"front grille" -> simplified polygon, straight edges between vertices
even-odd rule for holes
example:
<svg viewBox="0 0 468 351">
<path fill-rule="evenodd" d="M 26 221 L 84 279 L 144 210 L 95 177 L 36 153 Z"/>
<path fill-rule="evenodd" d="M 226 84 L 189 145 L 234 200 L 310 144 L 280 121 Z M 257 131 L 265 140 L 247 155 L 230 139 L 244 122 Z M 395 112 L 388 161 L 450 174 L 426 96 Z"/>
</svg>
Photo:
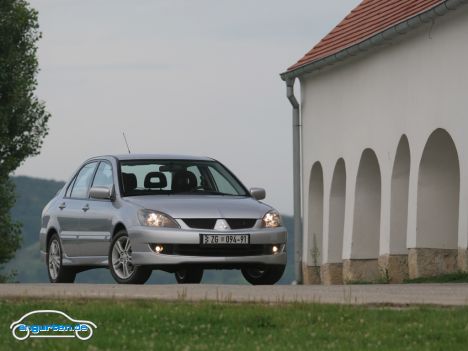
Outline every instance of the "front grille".
<svg viewBox="0 0 468 351">
<path fill-rule="evenodd" d="M 245 219 L 232 218 L 230 219 L 226 219 L 227 223 L 229 224 L 230 228 L 235 230 L 238 229 L 243 229 L 252 228 L 255 224 L 257 220 L 255 219 L 249 219 L 251 218 Z"/>
<path fill-rule="evenodd" d="M 199 229 L 214 229 L 217 219 L 207 218 L 190 218 L 188 219 L 182 219 L 190 228 Z M 229 225 L 231 229 L 235 230 L 240 229 L 246 229 L 251 228 L 256 224 L 257 219 L 251 218 L 227 218 L 226 221 Z"/>
<path fill-rule="evenodd" d="M 213 229 L 216 223 L 217 219 L 213 219 L 207 218 L 209 219 L 200 218 L 196 218 L 198 219 L 183 219 L 183 220 L 189 227 L 199 229 Z"/>
<path fill-rule="evenodd" d="M 255 256 L 258 255 L 272 255 L 272 245 L 253 244 L 240 247 L 238 246 L 215 246 L 205 247 L 195 244 L 165 244 L 163 254 L 170 255 L 198 256 L 225 257 Z"/>
</svg>

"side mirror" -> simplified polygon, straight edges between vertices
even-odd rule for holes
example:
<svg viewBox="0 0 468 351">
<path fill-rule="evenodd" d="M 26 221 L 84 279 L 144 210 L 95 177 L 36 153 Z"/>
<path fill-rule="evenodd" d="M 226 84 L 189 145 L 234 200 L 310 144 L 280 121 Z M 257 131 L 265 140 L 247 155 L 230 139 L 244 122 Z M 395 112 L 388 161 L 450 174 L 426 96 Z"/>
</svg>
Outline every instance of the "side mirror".
<svg viewBox="0 0 468 351">
<path fill-rule="evenodd" d="M 90 197 L 96 199 L 114 200 L 115 199 L 114 195 L 114 186 L 109 187 L 101 186 L 91 187 L 89 194 Z"/>
<path fill-rule="evenodd" d="M 261 188 L 251 188 L 250 191 L 251 196 L 257 200 L 261 200 L 265 199 L 266 195 L 266 193 L 265 189 Z"/>
</svg>

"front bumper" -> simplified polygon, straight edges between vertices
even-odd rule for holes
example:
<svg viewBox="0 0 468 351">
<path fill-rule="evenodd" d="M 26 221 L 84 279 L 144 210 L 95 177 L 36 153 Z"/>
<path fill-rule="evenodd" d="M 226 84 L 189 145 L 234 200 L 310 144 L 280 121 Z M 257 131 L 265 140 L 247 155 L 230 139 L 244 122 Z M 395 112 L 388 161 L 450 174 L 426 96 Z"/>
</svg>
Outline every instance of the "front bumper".
<svg viewBox="0 0 468 351">
<path fill-rule="evenodd" d="M 254 265 L 258 264 L 271 265 L 286 265 L 287 257 L 286 252 L 287 232 L 284 227 L 270 229 L 262 228 L 254 228 L 239 230 L 231 230 L 227 231 L 157 228 L 139 226 L 128 229 L 128 232 L 132 247 L 132 257 L 134 264 L 139 265 L 165 266 L 186 265 L 199 265 L 214 268 L 218 267 L 223 268 L 229 267 L 236 268 L 245 265 Z M 168 254 L 162 253 L 156 253 L 150 246 L 156 244 L 177 247 L 189 246 L 193 248 L 201 247 L 200 242 L 200 234 L 250 234 L 250 247 L 258 247 L 272 245 L 278 245 L 282 249 L 275 254 L 266 252 L 252 255 L 247 245 L 244 256 L 242 250 L 236 249 L 235 255 L 232 255 L 216 252 L 216 248 L 212 248 L 214 255 L 211 255 L 204 252 L 203 255 L 191 254 L 179 254 L 176 252 Z M 220 252 L 227 246 L 219 246 Z"/>
</svg>

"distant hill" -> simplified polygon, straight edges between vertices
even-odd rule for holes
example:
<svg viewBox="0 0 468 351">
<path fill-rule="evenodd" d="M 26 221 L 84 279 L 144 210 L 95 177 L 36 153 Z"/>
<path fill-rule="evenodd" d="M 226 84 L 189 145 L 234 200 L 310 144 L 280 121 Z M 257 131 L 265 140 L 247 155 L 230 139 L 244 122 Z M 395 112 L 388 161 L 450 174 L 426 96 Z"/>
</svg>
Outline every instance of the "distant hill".
<svg viewBox="0 0 468 351">
<path fill-rule="evenodd" d="M 7 270 L 14 269 L 17 273 L 16 280 L 20 282 L 48 282 L 45 262 L 40 260 L 39 247 L 39 234 L 42 209 L 48 202 L 63 186 L 64 182 L 34 178 L 22 176 L 12 178 L 16 187 L 17 201 L 11 212 L 13 218 L 23 224 L 22 232 L 23 240 L 21 249 L 17 251 L 15 258 L 6 265 Z M 215 271 L 211 270 L 204 273 L 203 283 L 231 283 L 242 284 L 246 283 L 239 271 Z M 293 219 L 289 216 L 283 216 L 284 221 L 289 233 L 288 256 L 288 264 L 284 276 L 279 283 L 288 284 L 293 280 Z M 115 283 L 107 269 L 97 269 L 78 274 L 76 282 L 97 283 Z M 159 284 L 176 283 L 173 274 L 155 271 L 148 283 Z"/>
</svg>

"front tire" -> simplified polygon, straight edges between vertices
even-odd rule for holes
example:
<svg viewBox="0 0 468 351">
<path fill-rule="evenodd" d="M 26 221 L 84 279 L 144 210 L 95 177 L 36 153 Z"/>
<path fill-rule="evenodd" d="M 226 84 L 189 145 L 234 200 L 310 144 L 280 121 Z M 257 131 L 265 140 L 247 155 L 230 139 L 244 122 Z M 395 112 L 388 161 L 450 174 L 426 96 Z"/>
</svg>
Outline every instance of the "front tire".
<svg viewBox="0 0 468 351">
<path fill-rule="evenodd" d="M 178 284 L 198 284 L 201 282 L 203 275 L 204 272 L 202 268 L 194 267 L 185 267 L 180 269 L 175 272 L 175 277 Z"/>
<path fill-rule="evenodd" d="M 110 271 L 115 281 L 120 284 L 144 284 L 149 278 L 151 276 L 152 270 L 143 266 L 135 266 L 132 261 L 132 250 L 130 241 L 127 232 L 124 230 L 120 230 L 114 237 L 111 243 L 108 259 Z"/>
<path fill-rule="evenodd" d="M 52 283 L 74 283 L 76 276 L 76 272 L 72 267 L 63 267 L 63 252 L 60 240 L 58 234 L 54 233 L 50 239 L 47 248 L 46 259 L 48 270 L 49 281 Z"/>
<path fill-rule="evenodd" d="M 255 285 L 272 285 L 279 281 L 283 274 L 285 269 L 284 265 L 273 265 L 271 266 L 242 268 L 241 271 L 244 277 L 250 284 Z"/>
</svg>

